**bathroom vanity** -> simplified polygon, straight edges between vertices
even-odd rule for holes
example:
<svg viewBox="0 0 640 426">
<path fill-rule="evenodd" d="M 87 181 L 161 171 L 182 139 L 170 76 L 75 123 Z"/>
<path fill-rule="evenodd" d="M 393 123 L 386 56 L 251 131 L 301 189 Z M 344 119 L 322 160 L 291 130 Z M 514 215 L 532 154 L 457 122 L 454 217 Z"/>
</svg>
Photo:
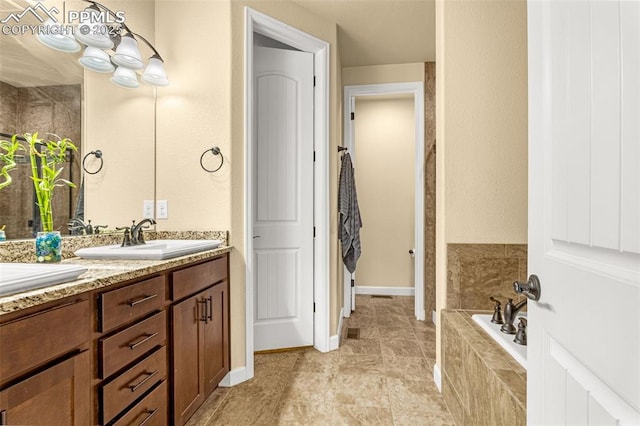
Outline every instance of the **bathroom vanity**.
<svg viewBox="0 0 640 426">
<path fill-rule="evenodd" d="M 184 424 L 213 391 L 229 370 L 229 246 L 164 261 L 92 261 L 72 259 L 65 262 L 82 264 L 89 270 L 78 281 L 0 299 L 0 424 L 143 424 L 147 425 Z"/>
</svg>

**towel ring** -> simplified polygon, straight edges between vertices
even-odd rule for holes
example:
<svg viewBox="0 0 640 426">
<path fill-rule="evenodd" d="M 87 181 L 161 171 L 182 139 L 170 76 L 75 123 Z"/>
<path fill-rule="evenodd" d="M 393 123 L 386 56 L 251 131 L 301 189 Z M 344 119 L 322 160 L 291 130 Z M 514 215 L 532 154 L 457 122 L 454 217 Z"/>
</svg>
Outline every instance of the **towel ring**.
<svg viewBox="0 0 640 426">
<path fill-rule="evenodd" d="M 201 154 L 200 160 L 200 164 L 203 170 L 207 172 L 212 173 L 216 172 L 221 169 L 222 166 L 224 162 L 224 158 L 219 148 L 220 147 L 215 146 L 205 151 Z M 215 169 L 212 170 L 205 167 L 203 163 L 204 156 L 209 152 L 211 152 L 214 156 L 220 155 L 221 159 L 220 165 Z"/>
<path fill-rule="evenodd" d="M 101 150 L 95 150 L 97 151 L 92 151 L 86 154 L 83 158 L 82 165 L 84 172 L 88 173 L 89 174 L 94 175 L 98 173 L 102 170 L 104 163 L 103 155 Z M 100 164 L 99 168 L 95 171 L 92 172 L 88 170 L 87 171 L 86 164 L 85 164 L 87 159 L 90 155 L 94 155 L 96 158 L 100 160 Z"/>
</svg>

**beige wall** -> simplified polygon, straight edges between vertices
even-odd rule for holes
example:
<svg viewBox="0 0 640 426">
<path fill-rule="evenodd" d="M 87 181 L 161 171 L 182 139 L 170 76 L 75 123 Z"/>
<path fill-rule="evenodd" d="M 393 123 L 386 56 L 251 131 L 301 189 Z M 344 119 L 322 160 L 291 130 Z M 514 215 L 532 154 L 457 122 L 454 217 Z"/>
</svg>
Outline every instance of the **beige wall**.
<svg viewBox="0 0 640 426">
<path fill-rule="evenodd" d="M 395 64 L 371 66 L 354 67 L 342 68 L 342 83 L 344 86 L 351 85 L 376 84 L 410 82 L 424 81 L 424 63 L 410 63 L 406 64 Z"/>
<path fill-rule="evenodd" d="M 355 142 L 355 155 L 354 162 L 359 205 L 363 223 L 360 235 L 363 248 L 356 275 L 356 286 L 414 287 L 414 261 L 407 251 L 414 247 L 415 185 L 414 159 L 415 155 L 415 117 L 413 96 L 373 97 L 363 96 L 356 99 Z"/>
<path fill-rule="evenodd" d="M 521 0 L 482 1 L 436 1 L 437 131 L 437 192 L 436 273 L 438 298 L 437 307 L 441 309 L 446 306 L 446 243 L 527 243 L 527 65 L 526 2 Z"/>
<path fill-rule="evenodd" d="M 103 151 L 104 167 L 98 174 L 85 176 L 85 219 L 91 219 L 94 225 L 107 225 L 111 228 L 130 225 L 132 219 L 139 220 L 142 216 L 142 204 L 145 199 L 154 200 L 154 119 L 153 88 L 143 84 L 137 89 L 127 89 L 116 86 L 109 80 L 110 75 L 85 70 L 84 90 L 85 94 L 83 120 L 84 129 L 83 152 L 87 153 L 94 150 Z M 133 2 L 121 0 L 109 0 L 102 2 L 113 11 L 126 10 L 126 21 L 133 31 L 142 35 L 154 44 L 154 3 L 150 1 Z M 141 54 L 151 56 L 152 52 L 145 46 L 140 44 Z"/>
</svg>

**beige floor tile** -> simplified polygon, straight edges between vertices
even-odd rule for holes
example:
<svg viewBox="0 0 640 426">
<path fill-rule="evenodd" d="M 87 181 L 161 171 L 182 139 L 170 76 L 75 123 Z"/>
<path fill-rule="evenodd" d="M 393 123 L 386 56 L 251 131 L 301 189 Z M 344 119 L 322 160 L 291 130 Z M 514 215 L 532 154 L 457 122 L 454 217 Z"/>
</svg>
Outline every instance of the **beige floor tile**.
<svg viewBox="0 0 640 426">
<path fill-rule="evenodd" d="M 385 369 L 382 356 L 381 354 L 374 355 L 360 354 L 355 355 L 345 354 L 341 354 L 339 362 L 338 374 L 363 374 L 382 375 Z"/>
<path fill-rule="evenodd" d="M 389 425 L 393 425 L 393 418 L 390 409 L 377 407 L 365 407 L 349 405 L 336 405 L 334 408 L 334 412 L 332 425 L 364 425 L 370 426 L 377 425 L 382 426 Z"/>
<path fill-rule="evenodd" d="M 443 399 L 432 380 L 419 381 L 415 380 L 393 379 L 389 378 L 387 384 L 389 389 L 392 411 L 397 415 L 403 412 L 413 412 L 434 413 L 439 414 L 448 412 Z"/>
<path fill-rule="evenodd" d="M 334 409 L 334 405 L 329 403 L 321 402 L 314 403 L 304 401 L 288 400 L 284 399 L 279 405 L 276 410 L 274 417 L 274 424 L 281 425 L 311 425 L 324 426 L 332 424 Z"/>
<path fill-rule="evenodd" d="M 416 335 L 412 327 L 384 326 L 380 325 L 376 328 L 378 329 L 378 334 L 380 339 L 416 339 Z"/>
<path fill-rule="evenodd" d="M 348 354 L 366 354 L 370 355 L 375 354 L 381 354 L 380 340 L 374 339 L 364 339 L 346 339 L 343 345 L 340 349 L 341 355 Z"/>
<path fill-rule="evenodd" d="M 416 339 L 380 339 L 381 352 L 383 356 L 396 357 L 424 357 L 423 353 Z"/>
<path fill-rule="evenodd" d="M 396 426 L 457 426 L 456 425 L 451 416 L 447 413 L 431 413 L 409 412 L 403 412 L 397 415 L 393 415 L 393 425 Z"/>
<path fill-rule="evenodd" d="M 429 364 L 426 359 L 419 357 L 412 358 L 410 357 L 399 357 L 383 356 L 383 360 L 385 367 L 385 377 L 390 378 L 412 380 L 431 380 L 433 374 Z"/>
<path fill-rule="evenodd" d="M 301 371 L 321 373 L 333 373 L 337 372 L 339 360 L 339 353 L 336 351 L 325 353 L 320 352 L 314 349 L 304 352 L 297 360 L 293 368 L 294 371 Z"/>
<path fill-rule="evenodd" d="M 330 374 L 314 372 L 297 371 L 293 373 L 290 381 L 285 388 L 282 397 L 284 399 L 302 401 L 317 403 L 325 402 L 326 403 L 333 403 L 335 392 L 335 374 Z"/>
<path fill-rule="evenodd" d="M 386 378 L 375 375 L 340 375 L 336 378 L 335 399 L 335 403 L 345 405 L 356 405 L 360 406 L 389 408 L 390 404 L 389 399 L 389 393 L 386 382 Z"/>
<path fill-rule="evenodd" d="M 255 355 L 255 378 L 231 388 L 218 390 L 205 403 L 189 422 L 189 426 L 212 425 L 441 425 L 452 425 L 453 421 L 441 395 L 433 384 L 432 371 L 435 355 L 435 327 L 429 322 L 418 321 L 413 317 L 413 297 L 374 298 L 360 294 L 356 298 L 356 312 L 343 323 L 341 347 L 336 351 L 322 354 L 314 349 L 304 349 L 280 353 Z M 360 339 L 345 339 L 347 327 L 360 327 Z"/>
</svg>

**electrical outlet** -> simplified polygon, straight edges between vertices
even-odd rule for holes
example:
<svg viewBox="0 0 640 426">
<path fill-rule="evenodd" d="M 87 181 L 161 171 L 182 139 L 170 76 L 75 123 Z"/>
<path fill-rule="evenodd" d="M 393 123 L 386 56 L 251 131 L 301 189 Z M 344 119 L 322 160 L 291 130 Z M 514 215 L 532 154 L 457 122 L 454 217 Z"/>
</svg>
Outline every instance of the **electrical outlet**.
<svg viewBox="0 0 640 426">
<path fill-rule="evenodd" d="M 157 219 L 168 219 L 168 204 L 167 200 L 157 200 L 156 208 L 157 210 Z"/>
<path fill-rule="evenodd" d="M 143 212 L 142 217 L 145 218 L 153 219 L 154 217 L 154 204 L 153 200 L 144 200 L 143 203 Z"/>
</svg>

